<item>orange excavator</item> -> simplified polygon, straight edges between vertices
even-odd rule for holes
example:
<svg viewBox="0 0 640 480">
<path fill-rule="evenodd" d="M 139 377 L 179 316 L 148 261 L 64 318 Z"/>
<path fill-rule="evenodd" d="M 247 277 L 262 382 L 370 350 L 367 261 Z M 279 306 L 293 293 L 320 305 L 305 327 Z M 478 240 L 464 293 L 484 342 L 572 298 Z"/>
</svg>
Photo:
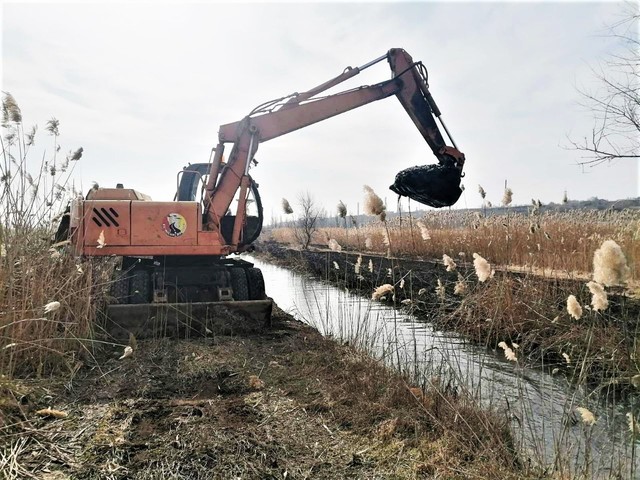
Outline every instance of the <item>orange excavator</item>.
<svg viewBox="0 0 640 480">
<path fill-rule="evenodd" d="M 221 303 L 242 309 L 254 309 L 270 315 L 271 302 L 266 295 L 262 273 L 249 262 L 229 255 L 250 251 L 262 228 L 263 214 L 258 189 L 250 174 L 250 169 L 258 163 L 253 159 L 261 143 L 381 99 L 396 96 L 438 160 L 438 164 L 412 167 L 398 173 L 390 190 L 427 205 L 441 207 L 454 204 L 461 194 L 460 183 L 465 157 L 457 148 L 442 119 L 441 114 L 429 90 L 426 68 L 402 49 L 394 48 L 378 58 L 357 68 L 348 67 L 339 75 L 303 93 L 297 93 L 262 104 L 240 121 L 222 125 L 219 129 L 219 140 L 208 163 L 190 165 L 180 172 L 175 201 L 157 202 L 134 190 L 121 187 L 91 189 L 85 198 L 73 201 L 69 210 L 67 231 L 75 254 L 81 256 L 122 256 L 122 267 L 112 285 L 113 304 L 108 316 L 131 316 L 133 306 L 139 306 L 138 316 L 154 316 L 153 306 Z M 384 60 L 388 61 L 392 74 L 388 80 L 324 96 L 320 94 Z M 445 142 L 436 120 L 440 123 L 453 146 Z M 229 143 L 232 147 L 226 162 L 223 157 Z"/>
</svg>

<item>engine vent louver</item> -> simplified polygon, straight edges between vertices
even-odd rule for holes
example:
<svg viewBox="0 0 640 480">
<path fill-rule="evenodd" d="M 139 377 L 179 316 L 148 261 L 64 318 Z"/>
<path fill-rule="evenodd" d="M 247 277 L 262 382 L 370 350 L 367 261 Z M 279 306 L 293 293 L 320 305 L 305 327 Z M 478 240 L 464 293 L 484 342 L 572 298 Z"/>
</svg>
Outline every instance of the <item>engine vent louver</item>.
<svg viewBox="0 0 640 480">
<path fill-rule="evenodd" d="M 93 207 L 93 213 L 92 220 L 97 226 L 102 227 L 110 227 L 112 226 L 119 227 L 119 224 L 117 220 L 119 216 L 116 210 L 110 207 L 108 209 L 103 207 L 99 209 Z"/>
</svg>

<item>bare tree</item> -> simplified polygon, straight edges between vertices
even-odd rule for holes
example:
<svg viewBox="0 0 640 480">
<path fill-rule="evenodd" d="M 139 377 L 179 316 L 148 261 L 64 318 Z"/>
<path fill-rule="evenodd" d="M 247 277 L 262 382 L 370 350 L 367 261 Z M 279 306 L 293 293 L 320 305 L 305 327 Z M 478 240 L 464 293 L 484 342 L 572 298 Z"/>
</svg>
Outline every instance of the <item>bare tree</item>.
<svg viewBox="0 0 640 480">
<path fill-rule="evenodd" d="M 314 233 L 318 230 L 317 225 L 318 219 L 321 215 L 321 210 L 317 205 L 315 199 L 307 192 L 299 195 L 298 199 L 299 211 L 300 213 L 295 226 L 294 231 L 296 239 L 305 251 L 309 247 Z"/>
<path fill-rule="evenodd" d="M 598 164 L 616 159 L 640 159 L 640 42 L 637 35 L 640 17 L 637 4 L 625 3 L 621 19 L 610 27 L 607 35 L 620 41 L 624 48 L 622 53 L 610 55 L 599 68 L 592 69 L 599 87 L 596 91 L 580 90 L 585 105 L 592 111 L 594 118 L 594 126 L 590 135 L 586 136 L 580 141 L 571 141 L 574 148 L 584 153 L 584 160 L 578 163 L 583 165 Z"/>
</svg>

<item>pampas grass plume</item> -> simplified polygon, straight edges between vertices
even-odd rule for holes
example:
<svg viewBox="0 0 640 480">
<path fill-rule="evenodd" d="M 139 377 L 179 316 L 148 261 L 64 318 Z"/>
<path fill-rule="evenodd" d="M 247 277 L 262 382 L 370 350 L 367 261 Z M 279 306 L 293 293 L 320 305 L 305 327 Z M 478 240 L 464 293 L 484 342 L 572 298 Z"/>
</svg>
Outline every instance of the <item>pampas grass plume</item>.
<svg viewBox="0 0 640 480">
<path fill-rule="evenodd" d="M 596 282 L 608 286 L 621 285 L 625 284 L 630 274 L 630 270 L 627 264 L 625 256 L 620 246 L 614 240 L 607 240 L 602 243 L 600 248 L 596 250 L 594 254 L 593 265 L 594 270 L 593 279 Z"/>
<path fill-rule="evenodd" d="M 359 255 L 356 262 L 354 266 L 354 270 L 356 274 L 360 274 L 362 261 L 362 255 Z"/>
<path fill-rule="evenodd" d="M 587 287 L 588 287 L 592 296 L 592 300 L 591 304 L 595 311 L 603 311 L 607 309 L 608 303 L 607 294 L 602 285 L 596 282 L 592 281 L 587 283 Z"/>
<path fill-rule="evenodd" d="M 517 362 L 517 357 L 511 348 L 503 341 L 502 341 L 500 342 L 499 342 L 498 346 L 503 349 L 505 357 L 505 358 L 509 361 Z"/>
<path fill-rule="evenodd" d="M 44 306 L 44 313 L 47 313 L 54 312 L 60 309 L 61 305 L 59 301 L 54 301 L 49 303 Z"/>
<path fill-rule="evenodd" d="M 582 308 L 574 295 L 569 295 L 567 299 L 567 311 L 573 318 L 577 320 L 581 318 L 582 314 Z"/>
<path fill-rule="evenodd" d="M 490 264 L 482 257 L 477 253 L 473 253 L 474 262 L 474 267 L 477 275 L 480 282 L 483 282 L 492 277 L 492 272 Z"/>
<path fill-rule="evenodd" d="M 505 188 L 505 189 L 502 200 L 502 204 L 506 206 L 510 205 L 512 201 L 513 191 L 509 188 Z"/>
<path fill-rule="evenodd" d="M 589 410 L 587 408 L 581 407 L 576 407 L 576 410 L 580 415 L 584 424 L 588 426 L 592 426 L 596 421 L 594 414 Z"/>
<path fill-rule="evenodd" d="M 286 214 L 292 214 L 293 212 L 293 210 L 289 202 L 286 198 L 282 198 L 282 204 L 283 212 Z"/>
<path fill-rule="evenodd" d="M 341 201 L 338 202 L 337 208 L 338 214 L 340 218 L 345 218 L 347 214 L 347 208 L 345 204 Z"/>
<path fill-rule="evenodd" d="M 335 239 L 330 239 L 328 243 L 329 248 L 333 251 L 341 252 L 342 251 L 342 247 L 339 244 Z"/>
<path fill-rule="evenodd" d="M 372 295 L 372 300 L 378 300 L 382 297 L 394 291 L 394 287 L 390 284 L 385 284 L 378 286 L 375 290 Z"/>
<path fill-rule="evenodd" d="M 448 271 L 452 271 L 456 270 L 457 265 L 456 264 L 452 258 L 445 254 L 443 254 L 443 262 L 446 267 L 447 272 Z"/>
<path fill-rule="evenodd" d="M 418 220 L 416 223 L 420 229 L 421 235 L 424 241 L 430 240 L 431 238 L 429 231 L 426 225 L 423 220 Z"/>
<path fill-rule="evenodd" d="M 446 294 L 445 288 L 440 279 L 437 280 L 438 285 L 435 290 L 436 295 L 442 300 L 446 299 L 445 298 L 445 292 Z"/>
<path fill-rule="evenodd" d="M 373 190 L 370 186 L 364 184 L 365 198 L 365 202 L 364 206 L 365 212 L 369 215 L 382 215 L 385 210 L 383 201 Z"/>
</svg>

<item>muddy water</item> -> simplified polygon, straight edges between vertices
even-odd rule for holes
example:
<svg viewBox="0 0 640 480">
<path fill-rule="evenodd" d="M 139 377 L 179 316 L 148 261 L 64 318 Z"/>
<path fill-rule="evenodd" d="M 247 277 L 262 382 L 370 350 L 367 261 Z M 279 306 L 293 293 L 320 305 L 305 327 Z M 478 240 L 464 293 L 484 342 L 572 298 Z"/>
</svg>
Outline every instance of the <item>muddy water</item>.
<svg viewBox="0 0 640 480">
<path fill-rule="evenodd" d="M 519 448 L 533 462 L 564 470 L 569 469 L 575 474 L 586 473 L 588 478 L 607 478 L 621 472 L 619 478 L 640 478 L 640 462 L 632 450 L 640 445 L 631 441 L 625 415 L 632 405 L 608 404 L 570 385 L 563 377 L 524 367 L 505 360 L 503 354 L 471 345 L 454 334 L 434 330 L 430 325 L 416 320 L 408 313 L 337 288 L 319 280 L 254 258 L 249 258 L 263 271 L 268 294 L 284 310 L 319 329 L 323 334 L 367 348 L 385 361 L 428 379 L 440 377 L 440 383 L 452 381 L 458 388 L 467 390 L 484 405 L 494 407 L 510 418 Z M 597 421 L 592 427 L 585 427 L 575 412 L 575 407 L 585 407 L 595 414 Z"/>
</svg>

